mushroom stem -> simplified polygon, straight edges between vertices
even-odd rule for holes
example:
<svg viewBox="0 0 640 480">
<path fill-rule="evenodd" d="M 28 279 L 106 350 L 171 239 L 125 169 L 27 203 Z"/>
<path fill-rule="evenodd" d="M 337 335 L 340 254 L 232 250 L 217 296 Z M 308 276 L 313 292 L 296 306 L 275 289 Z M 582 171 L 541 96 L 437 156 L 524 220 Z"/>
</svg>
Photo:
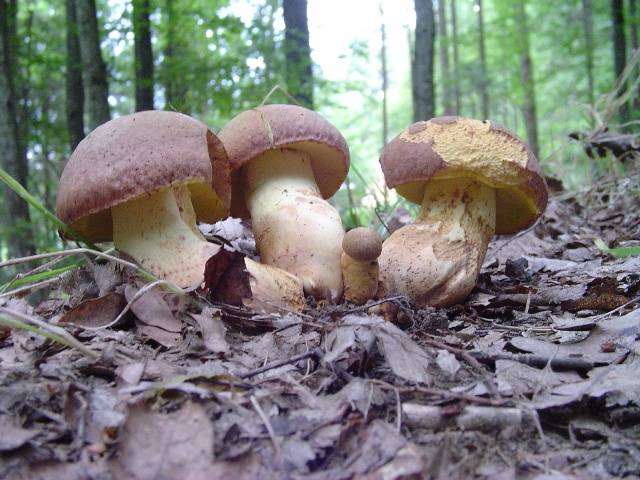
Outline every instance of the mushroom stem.
<svg viewBox="0 0 640 480">
<path fill-rule="evenodd" d="M 340 261 L 342 250 L 341 245 L 344 233 L 340 217 L 336 209 L 323 199 L 316 183 L 309 156 L 304 152 L 288 149 L 273 149 L 255 158 L 244 168 L 248 189 L 246 195 L 247 204 L 250 210 L 257 247 L 263 263 L 281 268 L 295 275 L 302 280 L 305 293 L 323 299 L 338 298 L 342 292 Z"/>
<path fill-rule="evenodd" d="M 177 187 L 165 188 L 150 195 L 146 195 L 112 207 L 113 231 L 113 239 L 115 247 L 131 256 L 143 267 L 159 277 L 169 280 L 183 288 L 200 286 L 204 278 L 204 269 L 206 261 L 218 252 L 220 247 L 206 241 L 197 228 L 195 214 L 191 201 L 189 189 L 185 184 Z"/>
<path fill-rule="evenodd" d="M 490 186 L 471 178 L 432 179 L 426 186 L 421 212 L 414 224 L 403 227 L 392 234 L 384 243 L 379 261 L 382 285 L 385 294 L 397 293 L 406 295 L 418 305 L 449 305 L 464 299 L 474 287 L 490 241 L 494 234 L 496 213 L 495 202 L 495 190 Z"/>
</svg>

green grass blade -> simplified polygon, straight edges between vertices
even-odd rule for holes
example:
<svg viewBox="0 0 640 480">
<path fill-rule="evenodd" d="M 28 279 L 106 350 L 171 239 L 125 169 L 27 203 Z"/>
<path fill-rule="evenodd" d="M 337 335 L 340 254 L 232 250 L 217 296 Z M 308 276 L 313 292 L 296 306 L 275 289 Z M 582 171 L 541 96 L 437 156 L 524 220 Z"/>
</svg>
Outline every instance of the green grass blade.
<svg viewBox="0 0 640 480">
<path fill-rule="evenodd" d="M 56 215 L 51 212 L 34 196 L 30 193 L 4 169 L 0 167 L 0 179 L 19 196 L 32 207 L 39 212 L 48 220 L 54 224 L 59 230 L 63 231 L 75 240 L 83 243 L 95 250 L 100 250 L 94 244 L 59 219 Z"/>
<path fill-rule="evenodd" d="M 640 255 L 640 246 L 624 247 L 609 248 L 600 238 L 596 238 L 594 241 L 595 244 L 600 250 L 617 258 L 631 256 L 636 256 Z"/>
<path fill-rule="evenodd" d="M 80 267 L 86 262 L 83 260 L 68 265 L 37 273 L 23 276 L 23 277 L 15 279 L 7 283 L 0 288 L 0 292 L 3 293 L 10 289 L 17 288 L 34 283 L 50 279 L 57 276 Z"/>
</svg>

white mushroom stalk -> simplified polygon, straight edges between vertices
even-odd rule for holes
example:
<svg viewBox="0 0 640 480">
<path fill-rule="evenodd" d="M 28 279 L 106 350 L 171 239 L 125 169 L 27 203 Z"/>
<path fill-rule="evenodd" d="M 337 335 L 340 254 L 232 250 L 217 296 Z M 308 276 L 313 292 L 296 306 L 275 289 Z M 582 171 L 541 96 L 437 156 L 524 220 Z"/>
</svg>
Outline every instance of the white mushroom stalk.
<svg viewBox="0 0 640 480">
<path fill-rule="evenodd" d="M 183 288 L 199 287 L 203 280 L 206 261 L 218 252 L 220 247 L 205 240 L 196 225 L 196 216 L 192 205 L 189 189 L 185 184 L 160 190 L 152 194 L 143 196 L 112 207 L 113 231 L 113 239 L 115 247 L 133 257 L 141 266 L 157 276 L 168 280 Z"/>
<path fill-rule="evenodd" d="M 496 221 L 496 200 L 494 188 L 472 178 L 433 179 L 426 184 L 421 212 L 414 224 L 403 227 L 395 232 L 384 242 L 381 256 L 379 260 L 382 285 L 385 292 L 401 292 L 406 294 L 415 302 L 422 305 L 450 305 L 464 299 L 474 287 L 489 243 L 494 234 Z"/>
<path fill-rule="evenodd" d="M 284 148 L 267 151 L 253 159 L 243 168 L 247 187 L 245 197 L 251 216 L 257 247 L 263 263 L 281 268 L 292 273 L 302 280 L 305 293 L 318 298 L 330 299 L 340 297 L 342 290 L 342 282 L 340 265 L 341 247 L 344 231 L 339 214 L 322 196 L 316 182 L 308 153 Z"/>
</svg>

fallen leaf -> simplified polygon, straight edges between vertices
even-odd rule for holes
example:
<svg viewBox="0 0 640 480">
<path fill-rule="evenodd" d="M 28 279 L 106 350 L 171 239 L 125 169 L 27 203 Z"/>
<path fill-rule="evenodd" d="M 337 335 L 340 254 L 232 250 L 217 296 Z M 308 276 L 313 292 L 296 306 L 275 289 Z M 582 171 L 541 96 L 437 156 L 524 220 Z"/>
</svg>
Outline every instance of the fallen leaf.
<svg viewBox="0 0 640 480">
<path fill-rule="evenodd" d="M 39 434 L 37 430 L 26 429 L 19 426 L 15 423 L 14 419 L 6 415 L 0 415 L 0 452 L 4 452 L 17 449 L 17 448 L 21 447 Z"/>
<path fill-rule="evenodd" d="M 114 478 L 126 478 L 135 480 L 193 478 L 205 478 L 194 476 L 206 470 L 213 461 L 213 425 L 201 406 L 188 401 L 180 410 L 170 413 L 153 412 L 143 404 L 136 404 L 130 409 L 119 439 L 118 454 L 111 463 Z"/>
<path fill-rule="evenodd" d="M 220 316 L 220 310 L 207 307 L 206 306 L 200 314 L 192 314 L 191 317 L 197 322 L 202 334 L 202 339 L 205 346 L 208 350 L 214 353 L 225 353 L 229 350 L 229 346 L 225 338 L 226 330 Z"/>
<path fill-rule="evenodd" d="M 109 324 L 114 321 L 126 306 L 127 301 L 122 294 L 112 292 L 100 297 L 84 301 L 69 310 L 63 314 L 59 321 L 61 323 L 67 323 L 83 327 L 96 328 L 102 327 Z"/>
<path fill-rule="evenodd" d="M 181 333 L 182 323 L 173 314 L 169 306 L 165 301 L 161 293 L 155 290 L 150 290 L 142 295 L 131 304 L 131 310 L 135 315 L 138 321 L 136 323 L 138 331 L 142 334 L 151 338 L 160 344 L 166 347 L 172 347 L 177 345 L 181 338 Z M 128 302 L 131 302 L 138 290 L 131 285 L 127 285 L 125 289 L 125 296 Z"/>
</svg>

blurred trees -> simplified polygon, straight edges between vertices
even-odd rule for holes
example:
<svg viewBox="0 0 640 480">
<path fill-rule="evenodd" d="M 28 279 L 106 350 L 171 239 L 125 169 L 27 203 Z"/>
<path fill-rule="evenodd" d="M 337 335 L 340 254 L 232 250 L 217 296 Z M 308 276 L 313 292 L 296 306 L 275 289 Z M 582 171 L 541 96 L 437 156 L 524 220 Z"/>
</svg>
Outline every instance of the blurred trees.
<svg viewBox="0 0 640 480">
<path fill-rule="evenodd" d="M 301 103 L 309 108 L 313 108 L 313 78 L 311 54 L 307 16 L 307 0 L 283 0 L 283 13 L 285 28 L 284 48 L 286 59 L 286 82 L 289 93 Z"/>
<path fill-rule="evenodd" d="M 426 120 L 433 117 L 435 113 L 434 74 L 433 66 L 434 60 L 435 24 L 432 0 L 415 0 L 416 19 L 414 49 L 412 67 L 413 121 Z"/>
<path fill-rule="evenodd" d="M 17 91 L 21 83 L 17 78 L 17 61 L 18 55 L 17 48 L 18 44 L 16 19 L 17 15 L 17 5 L 15 0 L 0 0 L 0 152 L 2 160 L 0 164 L 10 175 L 23 184 L 27 183 L 29 172 L 29 167 L 26 156 L 22 127 L 18 114 L 19 97 Z M 8 240 L 8 250 L 10 255 L 17 256 L 25 256 L 33 253 L 34 246 L 32 240 L 29 210 L 27 205 L 16 195 L 5 187 L 3 191 L 3 196 L 6 200 L 6 210 L 5 214 L 14 228 L 13 234 Z M 22 98 L 22 105 L 27 106 L 26 99 Z M 22 112 L 22 118 L 26 121 L 25 112 Z"/>
<path fill-rule="evenodd" d="M 109 92 L 106 69 L 101 50 L 101 35 L 99 31 L 95 0 L 74 0 L 79 43 L 83 69 L 83 79 L 87 112 L 89 121 L 88 125 L 91 130 L 108 121 L 111 116 L 108 101 Z"/>
<path fill-rule="evenodd" d="M 583 180 L 592 171 L 583 165 L 581 148 L 566 143 L 566 132 L 600 127 L 605 117 L 592 113 L 602 111 L 622 67 L 630 65 L 637 45 L 637 0 L 569 0 L 565 2 L 512 0 L 414 0 L 373 2 L 362 18 L 350 18 L 351 45 L 336 53 L 331 66 L 325 58 L 312 66 L 311 47 L 323 46 L 335 33 L 330 12 L 315 19 L 315 8 L 333 8 L 327 0 L 203 0 L 0 0 L 2 35 L 0 83 L 0 164 L 50 208 L 54 207 L 58 176 L 72 149 L 92 128 L 112 117 L 152 106 L 192 114 L 217 130 L 236 113 L 261 103 L 276 84 L 286 87 L 300 102 L 312 105 L 336 124 L 350 143 L 353 167 L 349 192 L 339 191 L 335 201 L 346 217 L 354 224 L 376 216 L 372 209 L 384 198 L 377 161 L 385 128 L 390 139 L 411 122 L 451 112 L 496 120 L 536 144 L 547 170 L 561 171 L 568 182 Z M 41 217 L 5 189 L 0 204 L 0 257 L 5 258 L 56 245 L 59 237 Z M 640 96 L 636 90 L 627 103 L 629 120 L 640 119 Z M 406 30 L 396 24 L 400 8 L 415 9 L 415 27 L 405 11 Z M 276 90 L 267 101 L 288 103 L 288 97 Z M 638 89 L 638 68 L 628 78 L 628 87 Z M 381 52 L 381 25 L 385 25 L 385 68 Z M 380 23 L 376 11 L 379 2 L 386 10 Z M 637 133 L 638 125 L 628 123 L 629 132 Z M 381 71 L 386 71 L 387 82 L 380 82 Z M 378 115 L 384 102 L 387 114 Z M 344 72 L 337 78 L 332 70 Z"/>
<path fill-rule="evenodd" d="M 150 0 L 133 0 L 133 24 L 135 56 L 135 91 L 136 111 L 148 110 L 152 110 L 154 106 L 153 54 L 151 42 L 150 12 L 151 14 Z"/>
</svg>

